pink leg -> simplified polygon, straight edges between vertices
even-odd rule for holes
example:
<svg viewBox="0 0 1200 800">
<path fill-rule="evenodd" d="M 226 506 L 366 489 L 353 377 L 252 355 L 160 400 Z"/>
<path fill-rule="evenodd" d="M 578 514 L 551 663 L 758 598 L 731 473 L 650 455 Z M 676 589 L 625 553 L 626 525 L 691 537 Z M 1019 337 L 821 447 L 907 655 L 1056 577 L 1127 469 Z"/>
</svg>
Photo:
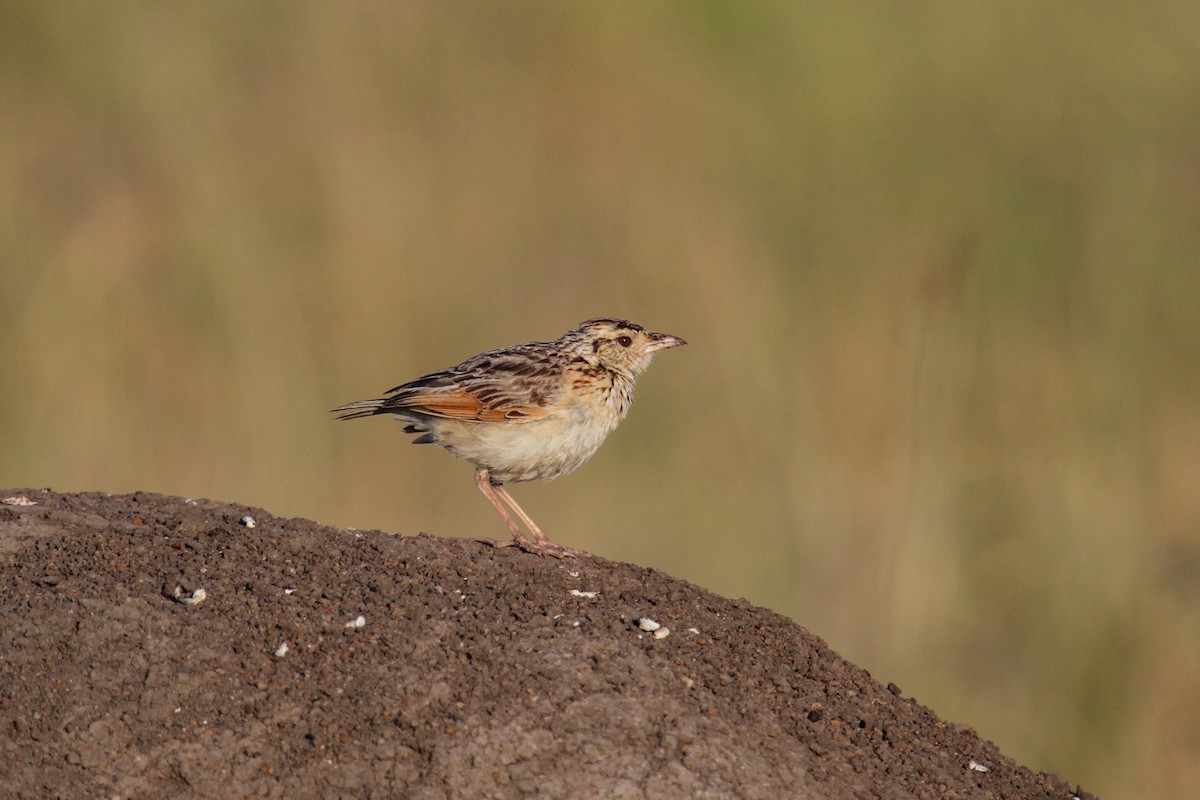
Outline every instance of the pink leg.
<svg viewBox="0 0 1200 800">
<path fill-rule="evenodd" d="M 579 557 L 585 553 L 552 542 L 540 529 L 532 519 L 521 507 L 502 485 L 494 485 L 495 493 L 512 508 L 526 525 L 534 536 L 536 550 L 530 550 L 543 555 L 550 555 L 556 557 Z"/>
<path fill-rule="evenodd" d="M 478 467 L 475 474 L 477 488 L 484 494 L 504 519 L 513 537 L 513 542 L 488 542 L 498 547 L 515 545 L 528 552 L 544 556 L 548 555 L 561 558 L 565 556 L 576 557 L 580 552 L 552 543 L 534 522 L 504 488 L 502 484 L 493 483 L 486 468 Z M 502 498 L 517 514 L 533 534 L 536 541 L 530 541 L 501 503 Z"/>
<path fill-rule="evenodd" d="M 550 541 L 531 518 L 521 507 L 504 487 L 503 485 L 493 485 L 496 495 L 510 506 L 525 524 L 533 535 L 536 541 L 540 544 L 544 544 Z"/>
<path fill-rule="evenodd" d="M 532 545 L 524 533 L 512 518 L 497 496 L 494 486 L 491 482 L 487 469 L 481 467 L 476 470 L 475 477 L 476 486 L 484 495 L 500 514 L 508 527 L 513 537 L 513 543 L 525 549 Z M 497 546 L 508 546 L 509 543 L 500 543 L 492 542 Z"/>
</svg>

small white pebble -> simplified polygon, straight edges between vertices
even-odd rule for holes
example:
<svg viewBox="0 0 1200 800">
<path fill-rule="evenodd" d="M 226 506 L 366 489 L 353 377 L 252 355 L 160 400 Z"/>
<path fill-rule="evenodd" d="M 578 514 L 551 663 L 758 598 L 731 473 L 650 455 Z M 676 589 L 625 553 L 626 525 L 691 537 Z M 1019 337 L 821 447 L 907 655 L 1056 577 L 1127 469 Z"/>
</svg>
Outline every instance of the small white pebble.
<svg viewBox="0 0 1200 800">
<path fill-rule="evenodd" d="M 182 602 L 187 605 L 196 605 L 207 599 L 207 591 L 203 588 L 199 588 L 194 591 L 190 597 L 181 598 Z"/>
<path fill-rule="evenodd" d="M 191 606 L 204 602 L 207 598 L 207 593 L 205 589 L 201 588 L 196 589 L 189 595 L 184 595 L 182 587 L 177 585 L 174 589 L 172 595 L 174 599 L 183 604 Z"/>
<path fill-rule="evenodd" d="M 661 639 L 665 638 L 670 635 L 670 629 L 665 627 L 661 627 L 654 631 L 653 635 L 655 639 Z"/>
<path fill-rule="evenodd" d="M 255 528 L 257 524 L 253 516 L 247 515 L 241 517 L 239 521 L 242 525 L 248 528 Z"/>
<path fill-rule="evenodd" d="M 285 641 L 278 647 L 274 653 L 275 657 L 283 657 L 288 653 L 290 649 L 289 644 Z"/>
<path fill-rule="evenodd" d="M 575 627 L 580 627 L 581 624 L 580 621 L 576 620 L 577 621 L 573 621 L 572 626 Z"/>
<path fill-rule="evenodd" d="M 694 627 L 687 629 L 688 631 L 689 632 L 695 635 L 699 635 L 700 633 L 699 629 Z"/>
<path fill-rule="evenodd" d="M 284 592 L 286 595 L 290 595 L 294 593 L 296 591 L 292 588 L 286 588 L 285 587 Z"/>
<path fill-rule="evenodd" d="M 25 496 L 11 496 L 0 500 L 0 503 L 11 506 L 28 506 L 37 505 L 36 501 L 34 501 Z"/>
<path fill-rule="evenodd" d="M 687 676 L 683 676 L 682 680 L 685 686 L 685 688 L 689 689 L 693 688 L 695 684 L 695 680 Z"/>
<path fill-rule="evenodd" d="M 359 615 L 357 618 L 345 624 L 345 628 L 358 629 L 365 627 L 366 623 L 365 616 Z"/>
<path fill-rule="evenodd" d="M 569 570 L 568 573 L 571 577 L 575 578 L 579 577 L 580 573 L 579 571 L 573 571 Z"/>
<path fill-rule="evenodd" d="M 649 632 L 657 631 L 662 626 L 657 621 L 647 617 L 643 617 L 638 620 L 638 625 L 641 630 Z"/>
<path fill-rule="evenodd" d="M 592 591 L 581 591 L 577 589 L 570 589 L 570 595 L 590 599 L 596 598 L 600 592 Z"/>
<path fill-rule="evenodd" d="M 971 760 L 968 765 L 969 769 L 977 772 L 984 773 L 988 772 L 990 769 L 989 767 L 981 763 L 974 760 Z"/>
</svg>

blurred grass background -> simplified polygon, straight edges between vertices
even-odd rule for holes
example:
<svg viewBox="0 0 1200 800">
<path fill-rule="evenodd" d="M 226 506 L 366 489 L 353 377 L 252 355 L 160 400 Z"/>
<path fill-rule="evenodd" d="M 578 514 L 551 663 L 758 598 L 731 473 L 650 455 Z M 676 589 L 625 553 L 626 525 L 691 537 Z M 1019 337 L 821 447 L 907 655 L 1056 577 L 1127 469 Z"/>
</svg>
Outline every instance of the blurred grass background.
<svg viewBox="0 0 1200 800">
<path fill-rule="evenodd" d="M 335 424 L 326 410 L 493 347 L 556 336 L 589 316 L 619 315 L 689 339 L 643 377 L 632 415 L 584 470 L 555 484 L 518 486 L 515 494 L 555 539 L 612 558 L 645 564 L 789 614 L 852 659 L 950 719 L 970 724 L 1020 760 L 1109 797 L 1200 797 L 1200 5 L 1179 0 L 1140 3 L 453 3 L 0 3 L 0 485 L 49 485 L 60 490 L 154 491 L 243 502 L 334 524 L 453 535 L 503 535 L 501 522 L 472 486 L 469 464 L 415 447 L 387 420 Z"/>
</svg>

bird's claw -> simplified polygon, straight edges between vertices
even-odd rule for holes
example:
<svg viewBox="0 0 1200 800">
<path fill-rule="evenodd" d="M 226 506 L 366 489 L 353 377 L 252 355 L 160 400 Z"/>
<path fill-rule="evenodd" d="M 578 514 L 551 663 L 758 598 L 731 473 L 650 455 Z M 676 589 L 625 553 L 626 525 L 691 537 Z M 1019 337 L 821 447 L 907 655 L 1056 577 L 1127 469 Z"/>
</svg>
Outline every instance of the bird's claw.
<svg viewBox="0 0 1200 800">
<path fill-rule="evenodd" d="M 498 540 L 479 537 L 478 541 L 496 548 L 517 547 L 526 552 L 544 557 L 565 558 L 580 558 L 589 555 L 584 551 L 578 550 L 560 545 L 550 541 L 536 542 L 528 540 L 521 541 L 516 539 Z"/>
</svg>

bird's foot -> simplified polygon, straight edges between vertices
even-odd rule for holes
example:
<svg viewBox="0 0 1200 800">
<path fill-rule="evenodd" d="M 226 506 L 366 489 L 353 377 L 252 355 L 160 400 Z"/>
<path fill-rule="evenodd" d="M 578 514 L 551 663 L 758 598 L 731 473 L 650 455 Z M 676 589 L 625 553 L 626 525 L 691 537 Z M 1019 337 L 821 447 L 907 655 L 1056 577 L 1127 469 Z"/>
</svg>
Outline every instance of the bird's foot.
<svg viewBox="0 0 1200 800">
<path fill-rule="evenodd" d="M 578 550 L 560 545 L 548 540 L 540 542 L 531 541 L 527 538 L 522 540 L 517 539 L 499 540 L 480 538 L 478 541 L 496 548 L 511 547 L 517 547 L 526 552 L 544 557 L 565 558 L 581 558 L 589 555 L 586 551 Z"/>
</svg>

